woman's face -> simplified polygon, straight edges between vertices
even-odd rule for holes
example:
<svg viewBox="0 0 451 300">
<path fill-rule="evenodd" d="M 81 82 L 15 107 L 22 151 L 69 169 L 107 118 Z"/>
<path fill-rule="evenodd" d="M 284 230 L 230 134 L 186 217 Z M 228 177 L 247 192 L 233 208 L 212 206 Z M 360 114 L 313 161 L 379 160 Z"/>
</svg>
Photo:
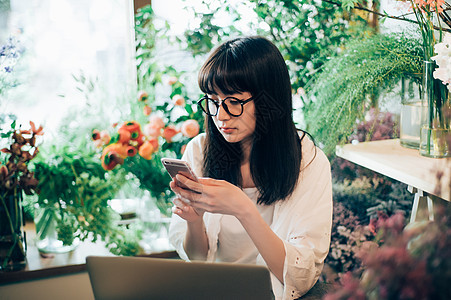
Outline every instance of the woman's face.
<svg viewBox="0 0 451 300">
<path fill-rule="evenodd" d="M 237 117 L 232 116 L 227 113 L 222 105 L 219 108 L 217 115 L 212 117 L 217 128 L 224 138 L 227 141 L 231 143 L 242 142 L 251 142 L 256 125 L 255 108 L 254 100 L 243 104 L 243 113 Z M 246 100 L 253 96 L 247 92 L 230 94 L 226 95 L 220 92 L 215 95 L 208 95 L 211 99 L 216 100 L 219 102 L 227 97 L 233 97 L 240 100 Z"/>
</svg>

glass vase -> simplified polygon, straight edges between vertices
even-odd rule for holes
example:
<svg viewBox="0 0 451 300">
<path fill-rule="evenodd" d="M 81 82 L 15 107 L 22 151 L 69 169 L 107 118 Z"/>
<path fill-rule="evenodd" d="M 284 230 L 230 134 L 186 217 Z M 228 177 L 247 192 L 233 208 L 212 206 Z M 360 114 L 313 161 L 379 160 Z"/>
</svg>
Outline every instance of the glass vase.
<svg viewBox="0 0 451 300">
<path fill-rule="evenodd" d="M 415 149 L 419 149 L 420 141 L 420 137 L 422 121 L 425 117 L 427 112 L 426 107 L 423 103 L 424 98 L 422 95 L 422 82 L 423 78 L 422 74 L 409 74 L 411 75 L 401 78 L 401 85 L 400 93 L 401 101 L 400 126 L 400 143 L 403 147 Z"/>
<path fill-rule="evenodd" d="M 0 189 L 0 271 L 14 271 L 24 269 L 26 265 L 26 240 L 25 233 L 23 229 L 24 224 L 23 207 L 23 195 L 21 190 L 17 188 L 10 189 Z"/>
<path fill-rule="evenodd" d="M 69 239 L 67 240 L 63 240 L 58 237 L 58 221 L 61 217 L 60 210 L 56 207 L 41 207 L 37 204 L 35 207 L 35 215 L 36 237 L 36 245 L 39 251 L 43 253 L 65 253 L 74 250 L 78 245 L 80 241 L 76 238 Z"/>
<path fill-rule="evenodd" d="M 169 230 L 170 218 L 165 215 L 156 204 L 156 199 L 155 199 L 147 195 L 141 199 L 140 203 L 139 214 L 138 212 L 139 219 L 143 227 L 142 235 L 142 239 L 140 242 L 140 246 L 145 254 L 174 250 L 169 241 L 168 232 Z"/>
<path fill-rule="evenodd" d="M 450 94 L 446 86 L 439 80 L 433 77 L 433 73 L 436 67 L 435 61 L 426 61 L 424 64 L 424 79 L 423 83 L 424 89 L 424 97 L 427 110 L 426 116 L 422 121 L 420 140 L 420 154 L 424 156 L 435 158 L 451 157 L 451 105 Z"/>
</svg>

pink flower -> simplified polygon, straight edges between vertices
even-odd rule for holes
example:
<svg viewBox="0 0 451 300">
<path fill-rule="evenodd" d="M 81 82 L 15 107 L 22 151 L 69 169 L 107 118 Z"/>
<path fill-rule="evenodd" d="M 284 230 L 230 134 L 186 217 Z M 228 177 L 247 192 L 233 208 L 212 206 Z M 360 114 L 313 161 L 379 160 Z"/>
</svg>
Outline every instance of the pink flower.
<svg viewBox="0 0 451 300">
<path fill-rule="evenodd" d="M 165 124 L 162 118 L 156 115 L 151 115 L 149 118 L 149 124 L 152 124 L 150 125 L 157 128 L 161 128 L 160 129 L 165 127 Z"/>
<path fill-rule="evenodd" d="M 174 105 L 179 106 L 184 106 L 185 104 L 185 100 L 181 95 L 177 94 L 172 97 L 172 99 L 174 103 Z"/>
<path fill-rule="evenodd" d="M 181 130 L 182 134 L 187 137 L 190 138 L 194 137 L 199 133 L 200 127 L 197 121 L 192 119 L 185 121 L 182 125 Z"/>
<path fill-rule="evenodd" d="M 148 123 L 143 128 L 145 135 L 152 137 L 157 137 L 161 135 L 161 127 L 157 126 L 154 125 L 156 124 Z"/>
<path fill-rule="evenodd" d="M 414 1 L 418 6 L 419 7 L 426 11 L 435 11 L 436 6 L 438 14 L 443 12 L 443 6 L 445 2 L 445 0 L 414 0 Z"/>
<path fill-rule="evenodd" d="M 170 76 L 172 77 L 169 77 L 168 82 L 167 80 L 168 85 L 172 85 L 176 83 L 178 80 L 178 78 L 174 76 Z"/>
<path fill-rule="evenodd" d="M 103 144 L 107 144 L 109 143 L 111 138 L 109 134 L 106 130 L 102 130 L 100 133 L 100 140 L 101 140 Z"/>
</svg>

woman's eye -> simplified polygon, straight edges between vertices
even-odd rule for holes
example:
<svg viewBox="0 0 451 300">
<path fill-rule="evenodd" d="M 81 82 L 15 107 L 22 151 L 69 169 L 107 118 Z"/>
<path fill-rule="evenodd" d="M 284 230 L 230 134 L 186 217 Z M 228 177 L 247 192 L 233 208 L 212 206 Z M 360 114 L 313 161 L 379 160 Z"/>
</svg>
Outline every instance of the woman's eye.
<svg viewBox="0 0 451 300">
<path fill-rule="evenodd" d="M 237 100 L 233 99 L 229 99 L 229 103 L 232 105 L 240 105 L 240 102 Z"/>
</svg>

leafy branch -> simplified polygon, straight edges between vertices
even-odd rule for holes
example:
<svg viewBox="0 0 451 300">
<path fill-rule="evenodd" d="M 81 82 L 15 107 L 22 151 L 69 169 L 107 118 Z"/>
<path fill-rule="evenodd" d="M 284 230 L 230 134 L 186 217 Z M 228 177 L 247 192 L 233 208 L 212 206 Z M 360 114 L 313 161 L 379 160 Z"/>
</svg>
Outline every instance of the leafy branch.
<svg viewBox="0 0 451 300">
<path fill-rule="evenodd" d="M 382 87 L 391 89 L 401 77 L 407 74 L 421 73 L 422 68 L 423 54 L 421 44 L 417 39 L 402 34 L 378 35 L 363 40 L 357 39 L 345 45 L 346 49 L 338 55 L 327 60 L 321 68 L 321 72 L 317 72 L 306 87 L 308 98 L 304 109 L 307 126 L 307 130 L 323 145 L 326 153 L 333 153 L 335 145 L 346 140 L 355 128 L 356 120 L 362 118 L 369 105 L 367 94 L 376 93 Z"/>
<path fill-rule="evenodd" d="M 323 0 L 324 2 L 329 3 L 335 5 L 339 7 L 343 7 L 348 10 L 353 9 L 364 11 L 381 17 L 403 21 L 416 24 L 420 24 L 417 20 L 413 20 L 405 17 L 407 15 L 396 16 L 385 13 L 381 13 L 377 11 L 375 11 L 363 6 L 360 2 L 362 0 L 343 0 L 341 3 L 336 1 L 328 0 Z M 451 10 L 451 5 L 445 2 L 443 12 L 438 14 L 443 21 L 450 27 L 451 27 L 451 18 L 447 12 Z M 442 28 L 438 26 L 432 27 L 436 30 L 442 30 L 451 33 L 451 28 L 447 28 Z"/>
</svg>

